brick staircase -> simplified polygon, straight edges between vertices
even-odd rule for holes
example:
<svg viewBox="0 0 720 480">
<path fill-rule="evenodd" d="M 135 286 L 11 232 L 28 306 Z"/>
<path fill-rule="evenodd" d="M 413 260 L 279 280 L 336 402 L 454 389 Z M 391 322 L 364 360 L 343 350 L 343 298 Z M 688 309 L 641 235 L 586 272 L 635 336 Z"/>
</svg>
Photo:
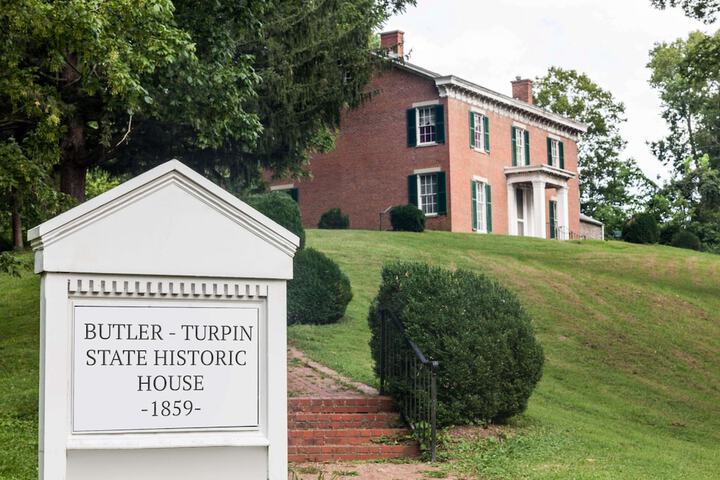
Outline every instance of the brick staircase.
<svg viewBox="0 0 720 480">
<path fill-rule="evenodd" d="M 402 425 L 399 415 L 395 409 L 391 398 L 378 396 L 368 397 L 290 398 L 288 404 L 288 422 L 289 462 L 316 462 L 384 459 L 414 457 L 419 455 L 418 445 L 410 438 L 410 431 Z"/>
</svg>

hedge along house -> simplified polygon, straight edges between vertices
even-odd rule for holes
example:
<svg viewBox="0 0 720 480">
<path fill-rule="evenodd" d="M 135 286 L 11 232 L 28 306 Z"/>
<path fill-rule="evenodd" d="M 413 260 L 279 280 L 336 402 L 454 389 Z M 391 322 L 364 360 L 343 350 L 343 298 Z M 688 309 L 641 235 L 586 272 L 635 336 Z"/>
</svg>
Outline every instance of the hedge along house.
<svg viewBox="0 0 720 480">
<path fill-rule="evenodd" d="M 343 113 L 335 149 L 329 153 L 314 155 L 309 166 L 312 176 L 298 181 L 278 180 L 272 183 L 272 190 L 285 190 L 298 201 L 306 227 L 314 227 L 325 210 L 337 207 L 350 216 L 351 228 L 372 229 L 389 228 L 388 209 L 397 204 L 414 204 L 426 214 L 427 228 L 460 232 L 494 233 L 564 239 L 580 234 L 579 190 L 577 168 L 577 140 L 587 126 L 533 106 L 532 81 L 518 78 L 512 82 L 512 98 L 452 75 L 442 76 L 405 61 L 403 49 L 403 31 L 381 33 L 381 46 L 389 51 L 391 67 L 377 72 L 367 89 L 375 95 L 361 107 Z"/>
</svg>

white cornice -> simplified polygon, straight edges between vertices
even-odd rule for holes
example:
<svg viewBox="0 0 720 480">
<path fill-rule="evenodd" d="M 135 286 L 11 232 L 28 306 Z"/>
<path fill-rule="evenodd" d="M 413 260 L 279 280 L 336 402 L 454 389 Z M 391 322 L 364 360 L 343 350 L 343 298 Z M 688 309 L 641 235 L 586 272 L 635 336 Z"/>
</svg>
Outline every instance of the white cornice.
<svg viewBox="0 0 720 480">
<path fill-rule="evenodd" d="M 508 184 L 524 182 L 543 181 L 548 184 L 560 187 L 567 187 L 567 181 L 576 177 L 575 173 L 570 171 L 546 165 L 532 165 L 526 166 L 505 167 L 504 170 Z"/>
</svg>

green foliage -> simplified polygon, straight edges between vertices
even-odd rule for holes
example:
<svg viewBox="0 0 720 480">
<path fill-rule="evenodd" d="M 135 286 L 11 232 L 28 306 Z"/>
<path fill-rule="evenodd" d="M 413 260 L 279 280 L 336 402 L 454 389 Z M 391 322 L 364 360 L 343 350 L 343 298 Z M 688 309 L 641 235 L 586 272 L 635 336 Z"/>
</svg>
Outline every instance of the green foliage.
<svg viewBox="0 0 720 480">
<path fill-rule="evenodd" d="M 352 292 L 350 283 L 346 275 L 342 273 L 337 264 L 319 251 L 309 248 L 298 252 L 294 259 L 294 272 L 293 279 L 288 284 L 288 324 L 327 324 L 337 322 L 345 313 L 348 304 L 352 298 Z"/>
<path fill-rule="evenodd" d="M 681 7 L 687 16 L 693 18 L 703 21 L 705 23 L 713 23 L 716 19 L 716 15 L 720 10 L 720 2 L 717 0 L 651 0 L 651 3 L 657 8 L 664 9 L 668 7 Z"/>
<path fill-rule="evenodd" d="M 383 267 L 380 290 L 370 308 L 368 318 L 372 335 L 371 350 L 379 374 L 381 347 L 381 316 L 383 311 L 401 321 L 406 333 L 419 347 L 428 359 L 440 362 L 438 377 L 438 425 L 471 424 L 492 421 L 503 421 L 525 410 L 530 396 L 542 374 L 543 352 L 535 338 L 530 318 L 514 294 L 495 281 L 483 275 L 464 270 L 451 271 L 418 263 L 395 263 Z M 411 388 L 401 381 L 391 381 L 388 390 L 401 401 Z M 394 348 L 408 348 L 399 342 Z M 386 365 L 391 371 L 395 365 Z"/>
<path fill-rule="evenodd" d="M 86 198 L 89 199 L 99 195 L 119 185 L 123 181 L 119 178 L 111 176 L 108 172 L 99 168 L 95 168 L 87 171 L 85 190 L 86 188 Z"/>
<path fill-rule="evenodd" d="M 710 250 L 720 249 L 720 143 L 716 142 L 720 135 L 720 91 L 717 87 L 720 83 L 720 31 L 712 35 L 697 31 L 690 33 L 686 39 L 679 39 L 673 42 L 656 44 L 650 54 L 651 85 L 659 92 L 663 116 L 670 132 L 663 138 L 651 144 L 652 151 L 660 161 L 672 168 L 672 177 L 659 193 L 663 197 L 652 207 L 657 207 L 657 214 L 665 221 L 671 221 L 697 234 L 705 247 Z"/>
<path fill-rule="evenodd" d="M 655 189 L 654 184 L 645 176 L 632 158 L 622 159 L 621 155 L 626 143 L 620 132 L 621 125 L 626 122 L 625 106 L 608 91 L 602 88 L 585 74 L 552 66 L 544 77 L 536 79 L 535 104 L 556 113 L 584 123 L 588 126 L 588 131 L 581 136 L 578 146 L 578 167 L 580 174 L 581 209 L 583 213 L 601 220 L 609 231 L 620 228 L 628 215 L 638 210 L 648 199 Z"/>
<path fill-rule="evenodd" d="M 646 213 L 641 213 L 634 216 L 624 224 L 622 235 L 623 240 L 633 243 L 644 244 L 653 244 L 658 243 L 660 236 L 660 232 L 656 218 L 652 214 Z"/>
<path fill-rule="evenodd" d="M 298 205 L 290 196 L 283 192 L 276 191 L 268 193 L 251 195 L 243 199 L 248 204 L 288 230 L 297 235 L 300 239 L 300 249 L 304 248 L 305 242 L 305 232 L 302 223 L 300 211 Z"/>
<path fill-rule="evenodd" d="M 396 205 L 390 211 L 390 221 L 394 231 L 424 232 L 425 227 L 425 216 L 421 210 L 417 206 L 411 205 Z"/>
<path fill-rule="evenodd" d="M 219 57 L 221 62 L 250 59 L 254 74 L 262 80 L 251 88 L 256 95 L 241 105 L 258 120 L 262 128 L 226 129 L 237 134 L 246 131 L 255 134 L 253 138 L 226 136 L 223 141 L 205 145 L 197 145 L 187 124 L 178 125 L 171 117 L 158 121 L 145 122 L 136 133 L 135 140 L 116 162 L 120 171 L 144 169 L 166 158 L 177 158 L 203 173 L 225 188 L 237 193 L 261 174 L 262 169 L 270 169 L 278 176 L 301 176 L 310 154 L 334 148 L 341 110 L 359 105 L 366 97 L 365 86 L 375 68 L 382 60 L 370 43 L 371 35 L 392 15 L 415 3 L 414 0 L 355 0 L 341 1 L 270 0 L 263 2 L 240 2 L 228 0 L 207 3 L 200 10 L 194 0 L 175 1 L 177 22 L 186 29 L 198 44 L 198 57 Z M 222 110 L 224 105 L 210 95 L 213 107 Z M 235 82 L 223 79 L 217 90 Z M 252 79 L 253 75 L 243 71 L 242 81 Z M 193 81 L 202 81 L 203 75 L 195 75 Z M 182 94 L 193 95 L 186 88 Z"/>
<path fill-rule="evenodd" d="M 318 228 L 323 229 L 346 229 L 350 227 L 349 215 L 343 215 L 339 208 L 332 208 L 322 214 L 318 224 Z"/>
<path fill-rule="evenodd" d="M 22 270 L 26 269 L 28 265 L 15 255 L 6 251 L 2 251 L 4 252 L 0 252 L 0 274 L 4 273 L 18 278 L 21 274 Z"/>
<path fill-rule="evenodd" d="M 699 238 L 693 233 L 686 230 L 679 230 L 673 237 L 671 242 L 671 246 L 681 248 L 689 249 L 699 251 L 701 248 L 701 244 Z"/>
</svg>

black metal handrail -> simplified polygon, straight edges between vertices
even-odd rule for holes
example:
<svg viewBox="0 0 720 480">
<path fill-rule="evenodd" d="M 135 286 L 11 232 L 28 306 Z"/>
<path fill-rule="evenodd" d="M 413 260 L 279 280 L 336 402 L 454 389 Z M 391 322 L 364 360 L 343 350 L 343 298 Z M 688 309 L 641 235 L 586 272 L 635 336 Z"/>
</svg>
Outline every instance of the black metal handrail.
<svg viewBox="0 0 720 480">
<path fill-rule="evenodd" d="M 436 462 L 437 442 L 437 373 L 440 362 L 428 360 L 422 351 L 406 333 L 403 324 L 390 312 L 384 310 L 380 312 L 381 328 L 381 350 L 379 370 L 380 376 L 380 393 L 385 394 L 388 389 L 398 402 L 404 419 L 413 430 L 422 434 L 422 429 L 430 425 L 430 443 L 431 461 Z"/>
</svg>

